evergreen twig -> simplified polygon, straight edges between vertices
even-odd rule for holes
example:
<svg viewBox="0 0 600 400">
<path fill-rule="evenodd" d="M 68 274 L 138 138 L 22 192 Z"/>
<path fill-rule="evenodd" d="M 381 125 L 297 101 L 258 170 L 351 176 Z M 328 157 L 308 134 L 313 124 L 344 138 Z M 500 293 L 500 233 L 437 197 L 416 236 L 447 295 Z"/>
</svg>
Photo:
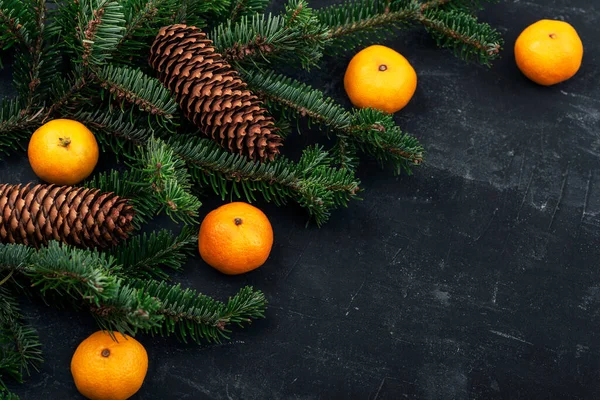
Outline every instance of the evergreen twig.
<svg viewBox="0 0 600 400">
<path fill-rule="evenodd" d="M 411 173 L 411 166 L 422 164 L 423 158 L 423 148 L 416 138 L 404 133 L 396 126 L 392 116 L 379 111 L 371 110 L 356 110 L 352 113 L 345 110 L 331 99 L 325 97 L 322 92 L 304 84 L 270 71 L 265 73 L 258 71 L 243 71 L 244 76 L 250 87 L 273 106 L 286 112 L 292 112 L 299 116 L 306 117 L 330 131 L 335 133 L 342 141 L 337 144 L 335 152 L 339 164 L 350 169 L 355 165 L 355 156 L 347 144 L 351 142 L 363 151 L 376 157 L 382 164 L 390 162 L 393 166 L 395 172 L 399 173 L 403 170 Z"/>
<path fill-rule="evenodd" d="M 107 90 L 114 99 L 118 102 L 125 102 L 136 105 L 141 110 L 156 116 L 162 117 L 160 121 L 172 122 L 177 109 L 177 105 L 166 88 L 165 89 L 157 79 L 149 77 L 140 70 L 122 66 L 109 65 L 97 70 L 95 75 L 103 88 Z"/>
<path fill-rule="evenodd" d="M 0 0 L 0 46 L 7 49 L 17 43 L 24 48 L 29 48 L 31 44 L 28 28 L 33 24 L 31 17 L 29 8 L 23 6 L 22 0 Z"/>
<path fill-rule="evenodd" d="M 81 53 L 80 57 L 84 66 L 102 65 L 110 58 L 123 36 L 125 29 L 125 19 L 120 0 L 79 0 L 79 13 L 78 18 L 79 24 L 77 30 L 78 39 L 77 50 Z"/>
<path fill-rule="evenodd" d="M 284 60 L 288 63 L 292 60 L 299 60 L 303 67 L 308 68 L 313 65 L 321 58 L 327 35 L 327 29 L 319 23 L 305 0 L 290 0 L 284 14 L 275 16 L 271 15 L 257 14 L 249 17 L 245 16 L 237 22 L 230 20 L 216 27 L 210 36 L 214 42 L 215 47 L 230 63 L 241 63 L 258 64 L 280 60 Z"/>
<path fill-rule="evenodd" d="M 121 276 L 140 279 L 154 279 L 169 280 L 169 274 L 163 270 L 163 266 L 173 270 L 180 270 L 188 257 L 196 247 L 197 239 L 197 233 L 191 228 L 185 227 L 177 237 L 167 230 L 162 230 L 149 234 L 145 233 L 131 238 L 125 243 L 114 249 L 112 253 L 118 264 L 122 265 Z"/>
<path fill-rule="evenodd" d="M 176 155 L 173 149 L 161 140 L 152 138 L 144 150 L 139 151 L 135 161 L 131 166 L 133 170 L 139 171 L 140 181 L 148 184 L 151 191 L 156 199 L 159 206 L 159 212 L 163 211 L 175 221 L 180 221 L 187 224 L 195 224 L 201 203 L 190 191 L 192 186 L 190 177 L 184 161 Z"/>
<path fill-rule="evenodd" d="M 26 138 L 30 134 L 30 130 L 34 128 L 38 125 L 40 119 L 41 109 L 34 113 L 31 108 L 26 105 L 18 98 L 11 100 L 3 99 L 0 104 L 0 153 L 8 154 L 11 150 L 15 150 L 22 147 L 22 140 Z"/>
<path fill-rule="evenodd" d="M 214 142 L 204 139 L 176 136 L 167 142 L 178 156 L 185 160 L 191 174 L 196 181 L 209 186 L 224 199 L 229 195 L 242 197 L 251 202 L 256 200 L 256 194 L 260 192 L 265 200 L 281 205 L 292 199 L 305 208 L 319 226 L 328 220 L 331 210 L 342 206 L 346 206 L 349 200 L 355 198 L 359 190 L 359 183 L 351 171 L 332 168 L 330 156 L 319 147 L 306 148 L 299 163 L 294 163 L 282 157 L 275 161 L 265 164 L 250 161 L 236 154 L 231 154 L 218 147 Z"/>
<path fill-rule="evenodd" d="M 38 370 L 39 365 L 43 362 L 41 354 L 41 344 L 38 336 L 35 330 L 31 327 L 26 325 L 21 314 L 16 300 L 5 287 L 0 286 L 0 395 L 9 392 L 2 378 L 9 377 L 21 383 L 25 376 L 30 374 L 31 369 Z"/>
<path fill-rule="evenodd" d="M 228 19 L 235 21 L 242 16 L 248 16 L 253 14 L 262 13 L 269 4 L 271 0 L 232 0 Z"/>
<path fill-rule="evenodd" d="M 204 340 L 218 342 L 227 337 L 232 323 L 241 326 L 259 318 L 263 318 L 267 302 L 262 292 L 249 287 L 243 288 L 225 304 L 190 289 L 184 289 L 179 285 L 168 285 L 164 282 L 150 281 L 139 281 L 134 285 L 140 290 L 159 300 L 161 305 L 157 312 L 165 318 L 164 323 L 150 331 L 163 335 L 175 334 L 181 341 L 186 342 L 189 336 L 195 343 Z"/>
</svg>

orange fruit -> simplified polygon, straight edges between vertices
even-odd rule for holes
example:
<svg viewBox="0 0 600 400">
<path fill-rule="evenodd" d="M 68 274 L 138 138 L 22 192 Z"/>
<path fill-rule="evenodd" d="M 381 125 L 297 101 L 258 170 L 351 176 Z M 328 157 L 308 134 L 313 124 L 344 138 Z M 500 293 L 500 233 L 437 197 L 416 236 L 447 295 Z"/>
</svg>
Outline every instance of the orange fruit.
<svg viewBox="0 0 600 400">
<path fill-rule="evenodd" d="M 574 76 L 580 68 L 583 56 L 583 44 L 575 29 L 566 22 L 554 20 L 541 20 L 526 28 L 517 39 L 514 48 L 517 66 L 529 79 L 541 85 L 550 86 L 567 80 Z"/>
<path fill-rule="evenodd" d="M 249 204 L 241 202 L 234 202 L 222 206 L 210 212 L 203 221 L 200 228 L 198 240 L 199 251 L 202 258 L 209 265 L 225 274 L 234 275 L 245 273 L 255 269 L 263 265 L 269 256 L 273 243 L 273 232 L 271 224 L 265 214 L 257 208 Z"/>
<path fill-rule="evenodd" d="M 107 331 L 97 331 L 78 345 L 71 362 L 71 371 L 76 387 L 82 395 L 91 400 L 125 400 L 137 392 L 141 387 L 148 369 L 148 357 L 145 348 L 134 338 L 115 332 L 116 342 Z"/>
<path fill-rule="evenodd" d="M 417 76 L 415 70 L 404 56 L 390 48 L 379 45 L 373 45 L 362 50 L 353 57 L 348 66 L 344 78 L 344 87 L 353 105 L 359 108 L 374 108 L 389 113 L 394 113 L 405 107 L 414 95 L 417 85 Z"/>
<path fill-rule="evenodd" d="M 37 176 L 46 182 L 61 185 L 75 185 L 89 176 L 95 168 L 99 158 L 99 150 L 97 142 L 92 132 L 87 129 L 84 125 L 76 121 L 65 119 L 56 119 L 45 124 L 35 131 L 30 140 L 28 148 L 28 156 L 31 167 Z"/>
</svg>

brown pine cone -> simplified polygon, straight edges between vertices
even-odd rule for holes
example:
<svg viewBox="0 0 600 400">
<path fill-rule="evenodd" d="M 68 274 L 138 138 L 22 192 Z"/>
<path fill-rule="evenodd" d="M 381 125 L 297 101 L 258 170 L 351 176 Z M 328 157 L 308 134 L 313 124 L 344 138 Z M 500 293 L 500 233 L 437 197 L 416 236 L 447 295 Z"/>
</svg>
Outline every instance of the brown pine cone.
<svg viewBox="0 0 600 400">
<path fill-rule="evenodd" d="M 159 74 L 159 79 L 176 97 L 186 117 L 190 120 L 204 133 L 223 147 L 235 152 L 260 161 L 273 160 L 282 144 L 282 138 L 277 134 L 273 119 L 254 94 L 247 89 L 247 85 L 240 79 L 238 74 L 220 54 L 216 53 L 211 41 L 197 28 L 184 25 L 171 25 L 160 30 L 151 49 L 150 64 Z"/>
<path fill-rule="evenodd" d="M 104 248 L 112 246 L 127 238 L 129 233 L 133 230 L 132 220 L 135 213 L 128 201 L 111 193 L 102 193 L 95 189 L 40 184 L 33 186 L 29 184 L 24 186 L 18 185 L 0 184 L 0 243 L 19 243 L 33 246 L 38 248 L 52 240 L 60 241 L 72 245 L 85 248 L 98 247 Z"/>
</svg>

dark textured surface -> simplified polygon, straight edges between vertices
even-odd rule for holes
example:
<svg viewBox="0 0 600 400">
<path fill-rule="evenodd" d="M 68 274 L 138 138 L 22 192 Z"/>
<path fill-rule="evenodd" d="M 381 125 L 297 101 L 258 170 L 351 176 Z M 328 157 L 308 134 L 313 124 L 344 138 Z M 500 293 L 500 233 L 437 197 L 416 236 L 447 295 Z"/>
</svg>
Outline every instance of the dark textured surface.
<svg viewBox="0 0 600 400">
<path fill-rule="evenodd" d="M 185 284 L 224 299 L 246 283 L 264 290 L 271 304 L 266 319 L 232 335 L 232 341 L 214 346 L 179 345 L 174 339 L 140 337 L 151 357 L 147 380 L 135 399 L 491 399 L 600 398 L 600 343 L 597 332 L 600 319 L 600 273 L 598 268 L 600 229 L 600 112 L 599 65 L 600 6 L 588 0 L 509 0 L 489 7 L 480 17 L 501 29 L 507 42 L 503 57 L 492 69 L 463 64 L 446 51 L 438 51 L 422 29 L 408 30 L 386 43 L 407 56 L 419 74 L 419 86 L 413 101 L 396 118 L 427 146 L 427 163 L 411 177 L 393 178 L 370 163 L 360 169 L 366 198 L 338 212 L 323 229 L 304 228 L 305 218 L 299 208 L 262 205 L 274 225 L 276 242 L 271 258 L 263 268 L 241 277 L 223 277 L 195 258 L 178 278 Z M 522 28 L 541 18 L 565 18 L 580 32 L 586 51 L 583 67 L 575 79 L 552 88 L 538 87 L 521 76 L 515 65 L 511 47 Z M 41 372 L 15 391 L 27 400 L 78 398 L 68 369 L 76 345 L 96 328 L 88 316 L 35 304 L 27 306 L 27 314 L 43 338 L 46 361 Z M 341 79 L 350 55 L 328 60 L 321 70 L 302 76 L 345 103 Z M 22 156 L 0 163 L 0 182 L 26 182 L 34 178 Z M 204 214 L 220 203 L 213 198 L 205 200 Z M 332 0 L 313 3 L 332 4 Z"/>
</svg>

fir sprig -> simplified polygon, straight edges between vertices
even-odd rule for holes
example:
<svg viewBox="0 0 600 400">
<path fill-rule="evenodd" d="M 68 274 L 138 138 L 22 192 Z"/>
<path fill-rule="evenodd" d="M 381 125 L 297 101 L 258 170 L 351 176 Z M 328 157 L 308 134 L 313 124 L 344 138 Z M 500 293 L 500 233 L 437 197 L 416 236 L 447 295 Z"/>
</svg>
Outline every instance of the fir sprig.
<svg viewBox="0 0 600 400">
<path fill-rule="evenodd" d="M 4 153 L 8 154 L 10 151 L 22 148 L 22 140 L 30 135 L 30 130 L 36 127 L 39 122 L 42 109 L 35 112 L 20 99 L 16 98 L 11 100 L 3 99 L 0 104 L 0 154 Z"/>
<path fill-rule="evenodd" d="M 250 323 L 253 319 L 263 318 L 266 305 L 266 300 L 263 293 L 255 290 L 251 287 L 245 287 L 225 304 L 191 289 L 184 289 L 179 285 L 168 285 L 164 282 L 150 281 L 139 281 L 135 286 L 140 290 L 161 301 L 161 306 L 157 312 L 165 317 L 165 322 L 160 326 L 151 331 L 163 335 L 176 335 L 181 341 L 186 342 L 190 337 L 195 343 L 204 340 L 219 342 L 223 339 L 228 338 L 231 323 L 242 327 L 244 323 Z"/>
<path fill-rule="evenodd" d="M 230 20 L 216 27 L 210 36 L 214 42 L 216 49 L 222 53 L 225 58 L 234 63 L 262 64 L 282 60 L 298 60 L 306 69 L 314 65 L 321 58 L 327 35 L 327 28 L 322 26 L 317 20 L 312 9 L 308 7 L 306 0 L 290 0 L 284 14 L 275 16 L 271 15 L 256 14 L 249 17 L 243 16 L 238 23 Z"/>
<path fill-rule="evenodd" d="M 179 2 L 176 0 L 131 0 L 123 3 L 123 12 L 126 23 L 123 35 L 117 44 L 115 51 L 119 53 L 124 60 L 131 59 L 135 57 L 148 47 L 148 38 L 156 34 L 156 27 L 159 25 L 167 25 L 171 22 L 170 19 L 176 12 Z"/>
<path fill-rule="evenodd" d="M 156 116 L 163 117 L 158 121 L 165 121 L 171 123 L 177 110 L 177 105 L 166 88 L 165 89 L 157 79 L 149 77 L 140 70 L 124 66 L 119 66 L 109 65 L 97 70 L 95 74 L 101 85 L 117 102 L 134 104 L 141 110 Z"/>
<path fill-rule="evenodd" d="M 174 220 L 189 224 L 195 224 L 201 204 L 198 198 L 191 193 L 192 183 L 184 161 L 176 155 L 173 149 L 161 140 L 152 138 L 147 146 L 139 152 L 135 162 L 130 166 L 135 170 L 139 171 L 141 178 L 140 182 L 148 183 L 152 192 L 157 200 L 159 207 L 159 212 L 164 212 Z"/>
<path fill-rule="evenodd" d="M 479 23 L 477 18 L 463 12 L 454 10 L 449 11 L 443 10 L 429 10 L 419 15 L 418 21 L 422 23 L 430 33 L 440 47 L 452 49 L 456 56 L 464 60 L 473 60 L 485 65 L 489 65 L 492 60 L 498 57 L 503 42 L 500 33 L 487 24 Z"/>
<path fill-rule="evenodd" d="M 453 49 L 455 55 L 467 61 L 474 60 L 487 65 L 498 56 L 503 43 L 500 34 L 487 24 L 481 23 L 469 13 L 481 3 L 475 0 L 436 0 L 421 2 L 417 0 L 349 0 L 345 3 L 318 10 L 317 17 L 322 24 L 330 28 L 330 38 L 340 47 L 350 44 L 359 44 L 366 40 L 370 41 L 376 38 L 382 38 L 387 29 L 398 28 L 414 22 L 422 24 L 432 35 L 441 47 Z"/>
<path fill-rule="evenodd" d="M 197 242 L 197 232 L 190 228 L 184 228 L 178 236 L 167 230 L 162 230 L 149 234 L 145 233 L 131 238 L 125 243 L 113 250 L 112 254 L 122 269 L 118 274 L 128 277 L 142 279 L 153 279 L 170 280 L 169 275 L 163 268 L 168 268 L 172 270 L 180 270 L 188 257 L 192 254 Z"/>
<path fill-rule="evenodd" d="M 308 118 L 330 132 L 334 132 L 341 141 L 337 143 L 334 154 L 342 167 L 350 169 L 356 164 L 355 147 L 375 157 L 383 164 L 391 163 L 395 172 L 399 173 L 403 170 L 410 173 L 411 167 L 422 163 L 424 150 L 416 138 L 402 132 L 393 120 L 391 115 L 375 110 L 356 110 L 352 113 L 347 111 L 330 98 L 326 98 L 322 92 L 309 86 L 274 72 L 248 71 L 243 71 L 243 75 L 250 86 L 256 92 L 273 107 L 285 113 L 293 113 L 299 116 Z"/>
<path fill-rule="evenodd" d="M 71 299 L 74 305 L 88 307 L 101 328 L 134 335 L 140 330 L 168 335 L 175 334 L 184 342 L 189 335 L 194 341 L 208 340 L 218 341 L 227 336 L 231 324 L 241 325 L 264 316 L 266 301 L 263 294 L 247 286 L 225 304 L 190 289 L 184 289 L 179 285 L 169 285 L 163 282 L 119 278 L 127 268 L 116 263 L 114 258 L 89 250 L 77 249 L 52 241 L 47 248 L 35 250 L 22 245 L 10 245 L 0 244 L 0 271 L 14 271 L 28 277 L 34 286 L 43 291 L 51 291 Z"/>
<path fill-rule="evenodd" d="M 6 288 L 0 286 L 0 395 L 8 391 L 2 378 L 9 377 L 21 383 L 25 376 L 30 374 L 32 369 L 37 371 L 42 361 L 41 343 L 36 331 L 31 327 L 25 323 L 21 314 L 16 300 Z"/>
<path fill-rule="evenodd" d="M 383 31 L 376 31 L 384 27 L 389 28 L 398 27 L 409 22 L 413 16 L 418 14 L 421 9 L 421 3 L 415 0 L 349 0 L 343 3 L 317 10 L 317 16 L 320 22 L 329 28 L 329 37 L 333 39 L 339 39 L 348 40 L 348 36 L 360 33 L 362 37 L 367 33 L 374 34 L 381 38 Z M 353 39 L 360 44 L 361 38 L 357 36 Z"/>
<path fill-rule="evenodd" d="M 32 46 L 29 29 L 35 25 L 35 20 L 31 14 L 31 9 L 23 4 L 22 0 L 0 0 L 0 45 L 4 51 L 17 43 L 24 48 L 28 48 Z"/>
<path fill-rule="evenodd" d="M 105 150 L 112 149 L 117 157 L 122 156 L 126 157 L 130 160 L 134 160 L 136 155 L 136 150 L 139 146 L 143 146 L 153 136 L 152 126 L 148 123 L 148 119 L 138 116 L 132 119 L 132 115 L 116 111 L 110 112 L 103 108 L 94 111 L 80 110 L 69 116 L 82 123 L 95 133 L 96 137 Z"/>
<path fill-rule="evenodd" d="M 212 141 L 205 139 L 176 136 L 167 142 L 178 156 L 185 160 L 190 172 L 195 180 L 211 188 L 224 199 L 229 195 L 243 198 L 251 202 L 256 200 L 257 194 L 261 194 L 265 200 L 274 202 L 279 205 L 284 204 L 289 200 L 293 200 L 308 210 L 309 214 L 313 217 L 319 226 L 328 220 L 331 210 L 346 205 L 349 200 L 355 198 L 359 189 L 359 183 L 351 171 L 332 168 L 330 155 L 323 151 L 321 147 L 306 148 L 298 164 L 282 158 L 267 164 L 249 161 L 240 155 L 229 153 L 220 148 Z"/>
<path fill-rule="evenodd" d="M 111 296 L 106 296 L 99 301 L 89 305 L 89 309 L 92 315 L 101 329 L 111 331 L 118 331 L 122 333 L 127 333 L 133 336 L 140 330 L 146 331 L 160 327 L 163 322 L 163 318 L 159 311 L 161 307 L 160 301 L 154 297 L 143 291 L 132 287 L 120 279 L 115 278 L 112 288 Z"/>
<path fill-rule="evenodd" d="M 101 65 L 111 58 L 112 54 L 119 43 L 125 32 L 125 18 L 120 0 L 80 0 L 78 3 L 79 10 L 78 17 L 79 24 L 77 30 L 78 41 L 76 50 L 80 53 L 81 60 L 84 66 L 95 65 Z"/>
<path fill-rule="evenodd" d="M 269 4 L 271 0 L 232 0 L 229 13 L 229 20 L 235 21 L 242 16 L 247 16 L 264 12 L 264 11 Z"/>
<path fill-rule="evenodd" d="M 100 174 L 86 182 L 86 187 L 96 188 L 106 192 L 112 192 L 118 195 L 131 200 L 137 213 L 135 221 L 138 228 L 140 223 L 147 222 L 149 218 L 164 212 L 174 220 L 189 224 L 195 223 L 201 203 L 196 196 L 191 193 L 191 178 L 182 159 L 175 155 L 174 151 L 161 140 L 150 137 L 146 146 L 137 149 L 137 154 L 129 164 L 129 171 L 122 172 L 112 171 Z"/>
</svg>

